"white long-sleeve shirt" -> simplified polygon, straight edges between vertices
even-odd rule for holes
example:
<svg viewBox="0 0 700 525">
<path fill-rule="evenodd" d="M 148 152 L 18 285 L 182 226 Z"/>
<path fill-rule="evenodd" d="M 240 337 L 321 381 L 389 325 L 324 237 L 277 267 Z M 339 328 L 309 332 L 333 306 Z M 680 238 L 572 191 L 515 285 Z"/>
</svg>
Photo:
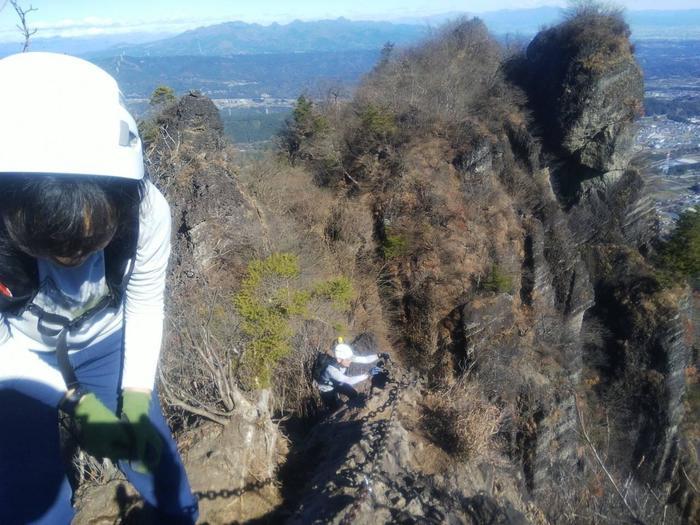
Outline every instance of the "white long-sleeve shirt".
<svg viewBox="0 0 700 525">
<path fill-rule="evenodd" d="M 126 287 L 122 306 L 105 310 L 68 336 L 69 353 L 78 352 L 103 340 L 120 330 L 124 331 L 124 360 L 121 388 L 152 389 L 162 341 L 165 279 L 170 250 L 171 219 L 169 206 L 164 196 L 148 181 L 144 199 L 141 205 L 139 235 L 133 269 Z M 0 380 L 25 379 L 46 384 L 57 390 L 58 401 L 66 388 L 60 372 L 38 357 L 37 352 L 55 352 L 57 338 L 38 333 L 36 315 L 26 311 L 21 317 L 0 315 Z M 107 292 L 103 252 L 96 252 L 77 268 L 65 268 L 44 260 L 38 260 L 40 290 L 36 299 L 44 309 L 74 318 L 94 304 Z"/>
<path fill-rule="evenodd" d="M 346 367 L 338 367 L 331 365 L 329 365 L 326 370 L 329 377 L 336 383 L 344 383 L 352 386 L 366 380 L 370 377 L 369 374 L 365 373 L 353 376 L 346 375 L 347 369 Z M 375 354 L 372 354 L 363 356 L 359 355 L 354 355 L 351 359 L 352 363 L 367 364 L 373 363 L 378 360 L 378 356 Z M 319 385 L 319 390 L 323 392 L 333 391 L 334 387 L 330 385 Z"/>
</svg>

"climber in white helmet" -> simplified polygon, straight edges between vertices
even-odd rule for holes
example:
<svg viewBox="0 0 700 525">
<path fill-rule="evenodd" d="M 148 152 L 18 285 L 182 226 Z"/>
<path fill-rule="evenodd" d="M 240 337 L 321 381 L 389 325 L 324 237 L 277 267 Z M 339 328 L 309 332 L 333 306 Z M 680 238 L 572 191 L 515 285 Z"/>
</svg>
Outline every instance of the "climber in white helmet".
<svg viewBox="0 0 700 525">
<path fill-rule="evenodd" d="M 67 525 L 73 519 L 72 490 L 60 452 L 59 410 L 68 415 L 81 448 L 92 456 L 114 460 L 153 511 L 157 523 L 194 524 L 199 511 L 171 433 L 163 417 L 154 384 L 163 331 L 165 277 L 170 251 L 171 220 L 168 203 L 158 189 L 145 177 L 141 143 L 135 121 L 123 105 L 116 81 L 102 69 L 84 60 L 65 55 L 39 52 L 12 55 L 0 61 L 0 320 L 0 524 L 33 523 Z"/>
<path fill-rule="evenodd" d="M 381 368 L 373 367 L 370 372 L 351 376 L 346 373 L 352 363 L 365 364 L 375 363 L 381 358 L 388 358 L 388 354 L 355 355 L 350 345 L 343 342 L 342 338 L 338 339 L 332 350 L 333 355 L 320 354 L 315 367 L 317 371 L 314 378 L 318 386 L 321 398 L 326 408 L 333 411 L 341 406 L 340 393 L 350 399 L 355 399 L 359 395 L 354 386 L 381 372 Z"/>
</svg>

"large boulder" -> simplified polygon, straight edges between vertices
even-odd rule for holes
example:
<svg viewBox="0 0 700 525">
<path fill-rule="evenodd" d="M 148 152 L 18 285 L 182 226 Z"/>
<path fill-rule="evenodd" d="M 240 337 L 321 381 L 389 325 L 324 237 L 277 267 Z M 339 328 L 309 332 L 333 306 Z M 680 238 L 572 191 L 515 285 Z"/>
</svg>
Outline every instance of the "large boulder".
<svg viewBox="0 0 700 525">
<path fill-rule="evenodd" d="M 641 113 L 643 98 L 643 78 L 641 70 L 634 57 L 629 38 L 629 28 L 620 16 L 589 13 L 572 19 L 562 24 L 539 33 L 527 48 L 525 60 L 527 73 L 526 87 L 530 101 L 546 143 L 552 149 L 560 151 L 563 157 L 570 157 L 583 166 L 599 172 L 624 169 L 630 158 L 633 135 L 631 125 L 635 117 Z"/>
</svg>

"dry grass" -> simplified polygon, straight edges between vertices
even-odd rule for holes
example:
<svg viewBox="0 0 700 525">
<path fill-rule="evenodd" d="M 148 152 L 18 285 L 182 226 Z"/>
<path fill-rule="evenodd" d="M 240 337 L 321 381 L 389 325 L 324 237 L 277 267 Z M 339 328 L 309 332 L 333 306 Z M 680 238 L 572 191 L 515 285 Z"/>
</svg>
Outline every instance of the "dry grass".
<svg viewBox="0 0 700 525">
<path fill-rule="evenodd" d="M 463 460 L 475 462 L 494 457 L 497 445 L 495 439 L 500 427 L 501 417 L 501 410 L 483 397 L 479 385 L 474 382 L 464 382 L 439 394 L 432 394 L 427 401 L 423 420 L 425 429 L 434 441 L 447 452 Z"/>
</svg>

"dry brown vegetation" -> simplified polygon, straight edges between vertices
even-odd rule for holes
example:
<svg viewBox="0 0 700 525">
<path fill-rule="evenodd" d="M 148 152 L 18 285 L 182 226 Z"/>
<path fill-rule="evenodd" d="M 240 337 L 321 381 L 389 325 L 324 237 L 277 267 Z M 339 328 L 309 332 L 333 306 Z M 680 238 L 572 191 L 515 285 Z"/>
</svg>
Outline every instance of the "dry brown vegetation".
<svg viewBox="0 0 700 525">
<path fill-rule="evenodd" d="M 461 382 L 454 387 L 432 395 L 427 401 L 423 419 L 424 429 L 433 440 L 448 453 L 460 459 L 478 464 L 480 462 L 493 462 L 499 453 L 497 438 L 502 420 L 502 411 L 484 398 L 480 386 L 472 382 Z"/>
</svg>

